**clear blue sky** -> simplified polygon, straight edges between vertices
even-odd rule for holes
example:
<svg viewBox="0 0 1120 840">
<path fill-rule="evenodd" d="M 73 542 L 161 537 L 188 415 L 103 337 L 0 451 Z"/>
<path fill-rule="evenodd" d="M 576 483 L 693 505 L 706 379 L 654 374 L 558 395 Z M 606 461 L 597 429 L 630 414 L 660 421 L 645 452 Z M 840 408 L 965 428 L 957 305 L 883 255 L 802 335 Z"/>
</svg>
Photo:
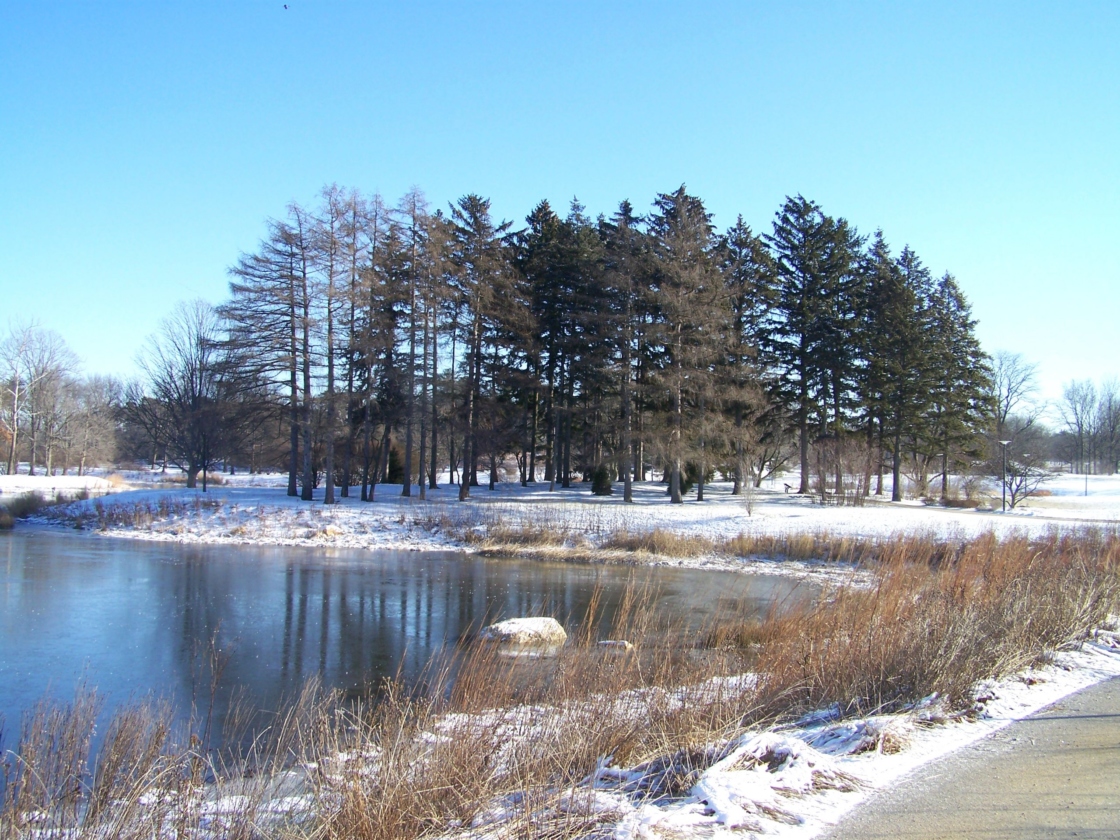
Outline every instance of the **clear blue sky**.
<svg viewBox="0 0 1120 840">
<path fill-rule="evenodd" d="M 139 344 L 178 299 L 223 299 L 229 264 L 259 241 L 265 217 L 280 215 L 289 201 L 311 203 L 326 182 L 380 192 L 392 202 L 415 184 L 439 207 L 469 191 L 489 196 L 497 215 L 518 222 L 543 197 L 562 208 L 577 195 L 593 214 L 612 211 L 623 197 L 645 210 L 656 193 L 687 183 L 726 228 L 740 212 L 756 230 L 765 230 L 786 194 L 803 194 L 868 233 L 881 226 L 896 252 L 908 242 L 934 272 L 953 271 L 972 302 L 985 348 L 1019 350 L 1040 364 L 1045 393 L 1057 397 L 1064 380 L 1120 374 L 1116 325 L 1120 307 L 1120 3 L 866 3 L 631 2 L 403 3 L 245 2 L 0 2 L 0 329 L 12 313 L 61 332 L 91 370 L 127 374 Z"/>
</svg>

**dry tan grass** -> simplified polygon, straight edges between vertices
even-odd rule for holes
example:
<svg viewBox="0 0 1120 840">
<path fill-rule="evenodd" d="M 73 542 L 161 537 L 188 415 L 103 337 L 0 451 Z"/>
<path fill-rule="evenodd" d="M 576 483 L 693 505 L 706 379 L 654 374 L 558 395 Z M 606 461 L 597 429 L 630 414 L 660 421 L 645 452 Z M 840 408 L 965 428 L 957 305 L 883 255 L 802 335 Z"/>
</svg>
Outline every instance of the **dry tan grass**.
<svg viewBox="0 0 1120 840">
<path fill-rule="evenodd" d="M 658 528 L 647 531 L 629 531 L 624 528 L 606 529 L 597 533 L 584 529 L 579 522 L 565 521 L 542 523 L 503 516 L 459 522 L 454 530 L 463 540 L 492 554 L 522 557 L 556 557 L 560 552 L 546 550 L 562 548 L 572 551 L 579 559 L 606 562 L 633 562 L 642 555 L 685 558 L 705 556 L 778 559 L 853 564 L 881 563 L 903 549 L 909 556 L 943 554 L 956 544 L 930 535 L 913 535 L 902 538 L 865 538 L 821 532 L 753 535 L 742 534 L 729 538 L 713 539 L 705 535 Z"/>
<path fill-rule="evenodd" d="M 1115 534 L 1087 532 L 1075 536 L 1054 534 L 1037 541 L 1018 536 L 1001 540 L 990 534 L 959 546 L 935 546 L 924 540 L 899 540 L 892 550 L 881 551 L 878 585 L 869 589 L 838 588 L 816 607 L 803 606 L 769 618 L 760 633 L 766 637 L 758 661 L 761 706 L 774 711 L 815 708 L 836 702 L 853 714 L 892 708 L 935 692 L 961 705 L 978 679 L 1003 677 L 1037 661 L 1048 652 L 1080 638 L 1104 620 L 1120 596 L 1120 541 Z"/>
<path fill-rule="evenodd" d="M 631 552 L 641 552 L 665 556 L 692 557 L 717 553 L 719 549 L 718 543 L 699 535 L 684 535 L 664 529 L 655 529 L 650 531 L 633 533 L 622 530 L 608 535 L 601 545 L 604 549 L 619 549 Z"/>
<path fill-rule="evenodd" d="M 215 511 L 223 505 L 222 500 L 195 496 L 189 499 L 161 498 L 155 501 L 142 501 L 122 503 L 106 503 L 101 500 L 95 501 L 92 505 L 68 506 L 49 511 L 47 515 L 53 521 L 84 529 L 106 530 L 110 528 L 147 528 L 174 518 L 199 515 L 204 511 Z"/>
<path fill-rule="evenodd" d="M 52 504 L 39 491 L 31 491 L 12 496 L 6 496 L 0 504 L 0 511 L 6 512 L 12 519 L 22 519 L 37 513 Z"/>
</svg>

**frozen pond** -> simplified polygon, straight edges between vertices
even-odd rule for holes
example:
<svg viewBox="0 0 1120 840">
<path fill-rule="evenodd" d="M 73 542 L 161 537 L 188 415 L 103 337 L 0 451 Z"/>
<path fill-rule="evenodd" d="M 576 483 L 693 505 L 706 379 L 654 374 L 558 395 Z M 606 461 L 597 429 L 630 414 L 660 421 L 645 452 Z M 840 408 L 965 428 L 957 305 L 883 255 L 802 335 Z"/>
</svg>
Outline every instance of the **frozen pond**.
<svg viewBox="0 0 1120 840">
<path fill-rule="evenodd" d="M 4 747 L 13 748 L 21 714 L 46 693 L 68 699 L 82 676 L 107 697 L 108 707 L 148 694 L 169 700 L 180 715 L 207 709 L 211 699 L 208 647 L 216 640 L 223 669 L 214 706 L 219 724 L 232 691 L 242 692 L 256 710 L 273 710 L 315 675 L 328 686 L 359 694 L 376 687 L 382 678 L 398 674 L 415 681 L 428 659 L 487 622 L 521 615 L 551 615 L 569 627 L 583 617 L 596 586 L 601 588 L 607 626 L 629 579 L 655 587 L 660 614 L 700 623 L 718 611 L 761 611 L 801 590 L 790 578 L 667 568 L 602 566 L 487 559 L 451 552 L 399 552 L 268 547 L 193 546 L 96 537 L 62 531 L 30 528 L 0 535 L 0 712 L 6 717 Z"/>
</svg>

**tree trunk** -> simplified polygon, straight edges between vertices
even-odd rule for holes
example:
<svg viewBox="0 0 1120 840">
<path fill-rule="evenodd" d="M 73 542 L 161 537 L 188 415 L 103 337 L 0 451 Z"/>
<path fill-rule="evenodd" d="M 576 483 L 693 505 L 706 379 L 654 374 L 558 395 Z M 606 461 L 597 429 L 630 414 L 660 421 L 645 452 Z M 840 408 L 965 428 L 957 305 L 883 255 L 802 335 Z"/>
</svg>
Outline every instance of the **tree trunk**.
<svg viewBox="0 0 1120 840">
<path fill-rule="evenodd" d="M 438 411 L 437 398 L 438 376 L 438 324 L 437 319 L 438 315 L 433 304 L 431 347 L 432 356 L 431 375 L 431 444 L 429 478 L 429 489 L 438 489 L 437 475 L 438 461 Z"/>
<path fill-rule="evenodd" d="M 804 495 L 809 493 L 809 395 L 802 387 L 801 404 L 797 409 L 797 436 L 799 436 L 799 453 L 801 460 L 801 482 L 797 487 L 797 493 Z"/>
<path fill-rule="evenodd" d="M 312 408 L 311 403 L 312 381 L 310 338 L 310 301 L 306 273 L 304 272 L 302 279 L 302 311 L 301 354 L 303 381 L 302 429 L 303 439 L 303 485 L 301 489 L 301 500 L 311 501 L 313 497 L 314 473 L 312 454 Z"/>
<path fill-rule="evenodd" d="M 328 293 L 327 307 L 327 394 L 324 467 L 325 481 L 324 504 L 336 504 L 335 491 L 334 456 L 336 407 L 335 390 L 335 363 L 333 309 L 333 291 Z"/>
<path fill-rule="evenodd" d="M 555 487 L 555 469 L 556 465 L 555 450 L 558 435 L 557 422 L 557 412 L 555 406 L 555 394 L 554 383 L 550 380 L 547 385 L 546 420 L 547 419 L 545 457 L 545 473 L 544 480 L 549 482 L 549 490 L 553 491 Z"/>
<path fill-rule="evenodd" d="M 572 472 L 571 461 L 572 418 L 574 411 L 574 396 L 573 392 L 574 384 L 569 373 L 567 380 L 567 390 L 565 396 L 565 406 L 562 419 L 563 439 L 562 463 L 561 464 L 562 475 L 561 487 L 570 489 Z"/>
<path fill-rule="evenodd" d="M 866 445 L 867 449 L 865 464 L 864 469 L 862 495 L 865 497 L 869 497 L 873 466 L 872 459 L 874 451 L 874 418 L 869 414 L 867 421 Z"/>
<path fill-rule="evenodd" d="M 372 425 L 370 417 L 371 411 L 371 406 L 367 404 L 363 421 L 363 463 L 362 480 L 360 494 L 360 500 L 364 502 L 369 500 L 369 494 L 368 489 L 372 456 L 371 447 Z"/>
<path fill-rule="evenodd" d="M 536 442 L 538 434 L 539 410 L 539 390 L 534 389 L 532 401 L 532 410 L 530 424 L 528 466 L 527 482 L 531 484 L 536 482 Z"/>
<path fill-rule="evenodd" d="M 429 329 L 429 310 L 426 305 L 423 320 L 420 389 L 420 400 L 418 413 L 419 419 L 419 444 L 417 481 L 419 498 L 425 501 L 427 487 L 425 472 L 427 449 L 427 417 L 428 381 Z"/>
<path fill-rule="evenodd" d="M 630 310 L 631 302 L 628 294 L 626 322 L 622 358 L 620 388 L 620 399 L 622 411 L 622 437 L 620 449 L 622 454 L 618 461 L 622 474 L 621 478 L 623 485 L 623 502 L 633 503 L 632 434 L 632 407 L 630 393 L 631 365 L 631 341 L 630 323 L 631 317 Z"/>
<path fill-rule="evenodd" d="M 902 501 L 900 468 L 901 466 L 901 429 L 896 417 L 896 426 L 893 437 L 892 456 L 892 502 L 897 502 Z"/>
<path fill-rule="evenodd" d="M 884 461 L 883 457 L 884 447 L 884 425 L 881 415 L 877 421 L 877 432 L 878 444 L 876 452 L 877 474 L 877 485 L 876 496 L 882 496 L 884 488 Z"/>
<path fill-rule="evenodd" d="M 460 501 L 468 500 L 470 493 L 469 489 L 474 477 L 472 468 L 475 460 L 476 386 L 475 370 L 481 329 L 480 316 L 476 312 L 472 332 L 472 340 L 468 358 L 469 381 L 467 385 L 466 424 L 463 446 L 463 466 L 458 495 Z"/>
<path fill-rule="evenodd" d="M 833 433 L 835 442 L 835 492 L 838 498 L 842 499 L 844 495 L 842 445 L 841 439 L 842 431 L 842 420 L 841 401 L 839 377 L 834 374 L 833 381 L 834 427 Z"/>
</svg>

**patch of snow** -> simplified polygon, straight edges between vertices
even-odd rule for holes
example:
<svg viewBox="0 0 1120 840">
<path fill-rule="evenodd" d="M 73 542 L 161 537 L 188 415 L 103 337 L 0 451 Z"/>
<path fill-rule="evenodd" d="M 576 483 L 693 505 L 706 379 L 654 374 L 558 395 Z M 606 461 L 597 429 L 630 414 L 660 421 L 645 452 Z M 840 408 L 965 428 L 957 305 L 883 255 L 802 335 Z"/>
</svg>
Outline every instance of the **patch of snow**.
<svg viewBox="0 0 1120 840">
<path fill-rule="evenodd" d="M 685 797 L 664 803 L 645 802 L 622 818 L 613 829 L 615 838 L 655 838 L 673 832 L 710 835 L 742 830 L 794 840 L 807 840 L 826 830 L 875 791 L 923 768 L 931 762 L 1030 715 L 1072 693 L 1104 679 L 1120 676 L 1120 644 L 1106 630 L 1076 651 L 1060 652 L 1050 666 L 977 686 L 977 715 L 968 717 L 921 714 L 937 703 L 935 697 L 905 713 L 832 723 L 832 710 L 808 717 L 788 728 L 739 736 L 725 757 L 707 769 Z M 597 778 L 630 779 L 626 769 L 602 767 Z"/>
<path fill-rule="evenodd" d="M 863 507 L 824 507 L 811 498 L 765 488 L 753 492 L 749 506 L 742 497 L 732 496 L 730 482 L 708 484 L 705 501 L 672 505 L 659 482 L 635 482 L 633 504 L 625 504 L 619 496 L 593 497 L 587 484 L 549 492 L 546 485 L 498 484 L 494 491 L 473 487 L 470 500 L 459 503 L 454 484 L 426 490 L 427 500 L 401 495 L 401 485 L 377 485 L 374 502 L 362 502 L 355 493 L 331 505 L 322 504 L 322 490 L 311 503 L 286 495 L 286 476 L 244 474 L 202 491 L 149 485 L 70 505 L 63 513 L 86 516 L 87 527 L 99 528 L 97 511 L 143 509 L 137 525 L 113 524 L 112 516 L 105 518 L 103 534 L 151 540 L 217 544 L 260 544 L 405 550 L 470 550 L 461 535 L 484 538 L 495 525 L 543 530 L 563 538 L 569 546 L 594 548 L 615 532 L 639 534 L 660 530 L 717 541 L 738 538 L 819 536 L 883 539 L 904 535 L 963 541 L 983 534 L 1039 536 L 1055 529 L 1120 526 L 1120 480 L 1097 476 L 1089 498 L 1064 495 L 1027 499 L 1022 510 L 1004 513 L 871 501 Z M 839 583 L 853 581 L 853 569 L 842 564 L 720 556 L 683 557 L 639 555 L 642 563 L 831 579 Z M 1083 477 L 1072 476 L 1053 485 L 1064 492 Z M 2 479 L 25 480 L 27 476 L 11 476 Z"/>
</svg>

